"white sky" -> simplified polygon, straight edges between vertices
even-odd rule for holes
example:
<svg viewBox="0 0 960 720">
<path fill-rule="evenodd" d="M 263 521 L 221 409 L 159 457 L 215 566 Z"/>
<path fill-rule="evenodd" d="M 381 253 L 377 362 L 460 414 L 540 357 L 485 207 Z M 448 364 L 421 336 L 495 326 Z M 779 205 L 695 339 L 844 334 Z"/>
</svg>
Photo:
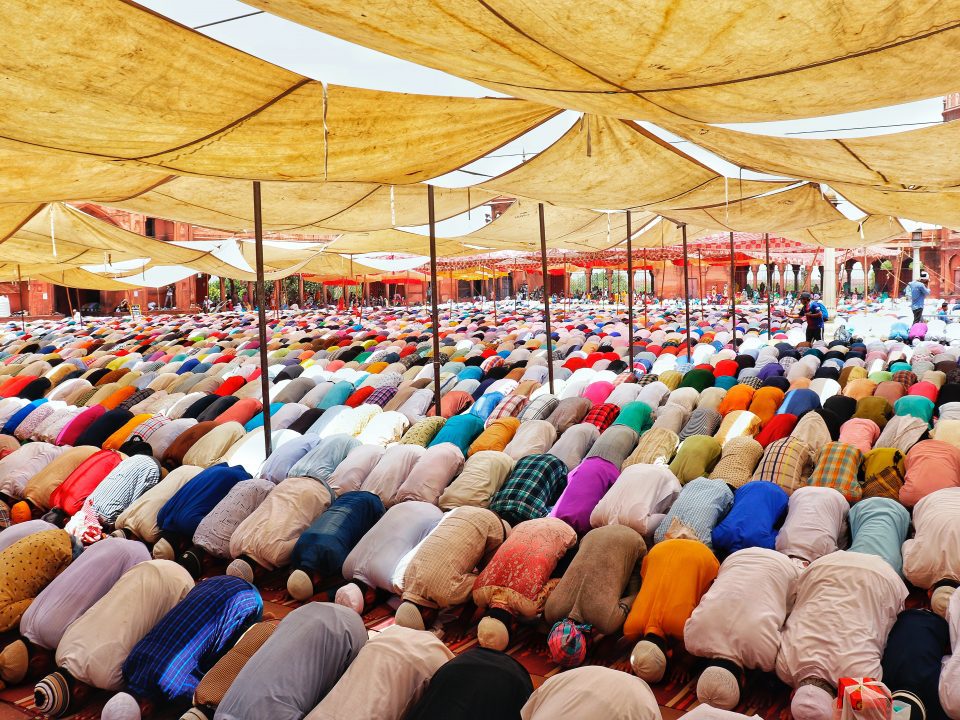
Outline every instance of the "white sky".
<svg viewBox="0 0 960 720">
<path fill-rule="evenodd" d="M 365 48 L 265 13 L 199 29 L 202 33 L 255 56 L 303 75 L 331 84 L 398 92 L 458 96 L 497 96 L 494 92 L 457 77 Z M 732 128 L 754 133 L 822 138 L 863 136 L 899 132 L 942 121 L 942 98 L 937 98 L 874 110 L 796 121 L 727 125 Z M 438 185 L 460 187 L 481 182 L 488 176 L 498 175 L 547 147 L 572 125 L 577 114 L 566 112 L 466 168 L 474 174 L 458 171 L 431 181 Z M 138 0 L 140 4 L 187 26 L 192 27 L 254 12 L 254 8 L 234 0 Z M 658 128 L 645 124 L 649 128 L 716 171 L 735 178 L 741 174 L 737 167 L 686 141 L 681 140 Z M 482 213 L 472 213 L 472 220 L 462 216 L 439 224 L 437 233 L 447 236 L 465 233 L 483 224 Z M 863 216 L 856 208 L 844 203 L 839 208 L 852 218 Z M 771 177 L 743 170 L 742 177 L 749 179 L 767 179 Z M 911 229 L 915 223 L 905 223 Z"/>
</svg>

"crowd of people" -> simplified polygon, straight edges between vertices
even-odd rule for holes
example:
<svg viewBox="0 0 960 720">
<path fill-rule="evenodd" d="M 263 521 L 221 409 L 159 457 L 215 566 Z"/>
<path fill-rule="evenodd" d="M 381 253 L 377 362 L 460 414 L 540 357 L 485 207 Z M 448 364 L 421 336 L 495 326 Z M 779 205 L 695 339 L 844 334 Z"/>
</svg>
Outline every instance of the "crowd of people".
<svg viewBox="0 0 960 720">
<path fill-rule="evenodd" d="M 105 720 L 132 720 L 161 706 L 191 720 L 374 720 L 661 718 L 655 690 L 677 671 L 693 676 L 700 706 L 688 713 L 693 720 L 731 720 L 748 707 L 751 680 L 766 673 L 783 682 L 795 720 L 832 720 L 841 678 L 880 679 L 914 720 L 960 720 L 960 434 L 960 344 L 916 322 L 843 308 L 836 319 L 814 297 L 800 295 L 798 307 L 778 306 L 768 329 L 765 306 L 741 306 L 732 326 L 725 306 L 698 306 L 689 339 L 675 305 L 655 304 L 636 322 L 632 368 L 625 315 L 587 302 L 553 315 L 550 356 L 542 311 L 535 301 L 493 313 L 468 305 L 445 306 L 438 329 L 441 355 L 434 364 L 431 317 L 424 307 L 286 312 L 269 323 L 263 368 L 255 313 L 10 323 L 0 338 L 0 590 L 0 681 L 32 689 L 37 711 L 60 717 L 100 698 Z M 537 648 L 560 670 L 538 687 L 510 651 L 515 638 L 532 630 Z M 464 610 L 476 639 L 457 655 L 443 642 L 445 617 Z M 602 638 L 614 638 L 627 660 L 620 669 L 593 664 Z M 271 612 L 263 589 L 280 579 L 289 614 Z M 372 632 L 363 619 L 386 602 L 394 621 Z M 263 434 L 269 417 L 272 451 L 267 457 Z"/>
</svg>

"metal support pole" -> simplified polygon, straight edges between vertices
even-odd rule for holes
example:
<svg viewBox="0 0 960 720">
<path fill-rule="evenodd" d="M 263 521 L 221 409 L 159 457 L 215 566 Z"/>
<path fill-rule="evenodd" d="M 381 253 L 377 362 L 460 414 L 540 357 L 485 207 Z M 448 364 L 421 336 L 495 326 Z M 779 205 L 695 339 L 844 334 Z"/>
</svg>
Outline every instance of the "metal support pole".
<svg viewBox="0 0 960 720">
<path fill-rule="evenodd" d="M 734 350 L 736 350 L 736 277 L 735 267 L 736 269 L 734 250 L 734 233 L 730 231 L 729 236 L 730 258 L 730 285 L 731 317 L 732 342 Z"/>
<path fill-rule="evenodd" d="M 550 393 L 554 394 L 554 378 L 552 332 L 550 314 L 550 298 L 547 284 L 548 276 L 546 242 L 545 220 L 544 207 L 543 203 L 539 203 L 539 219 L 541 264 L 543 279 L 544 314 L 545 320 L 547 361 L 549 389 Z"/>
<path fill-rule="evenodd" d="M 440 354 L 437 265 L 436 234 L 435 199 L 433 185 L 427 185 L 430 262 L 432 336 L 433 346 L 434 390 L 435 412 L 437 417 L 441 417 L 440 372 Z"/>
<path fill-rule="evenodd" d="M 628 330 L 628 348 L 629 368 L 630 372 L 634 372 L 634 275 L 632 253 L 632 215 L 629 209 L 626 213 L 626 227 L 627 237 L 626 241 L 627 251 L 627 300 Z"/>
<path fill-rule="evenodd" d="M 20 264 L 17 265 L 18 289 L 20 304 L 21 318 L 22 330 L 25 335 L 25 328 L 26 306 L 24 305 L 23 294 L 23 289 Z"/>
<path fill-rule="evenodd" d="M 651 273 L 647 268 L 646 248 L 642 249 L 642 262 L 644 269 L 644 283 L 643 308 L 644 328 L 647 328 L 648 322 L 648 298 Z"/>
<path fill-rule="evenodd" d="M 254 222 L 255 242 L 255 269 L 257 277 L 256 287 L 258 311 L 258 323 L 259 351 L 261 371 L 261 381 L 265 457 L 269 457 L 272 452 L 272 439 L 270 409 L 270 383 L 268 371 L 266 319 L 266 307 L 263 248 L 263 237 L 261 195 L 260 181 L 253 181 Z"/>
<path fill-rule="evenodd" d="M 692 360 L 692 351 L 690 321 L 690 308 L 688 268 L 687 225 L 684 223 L 680 225 L 682 236 L 683 256 L 684 254 L 683 271 L 686 332 L 687 356 L 688 361 Z"/>
<path fill-rule="evenodd" d="M 767 277 L 767 297 L 766 301 L 767 307 L 768 333 L 768 342 L 772 339 L 771 286 L 771 278 Z M 769 233 L 765 233 L 764 237 L 765 245 L 765 251 L 766 267 L 769 274 L 770 262 L 770 256 Z"/>
</svg>

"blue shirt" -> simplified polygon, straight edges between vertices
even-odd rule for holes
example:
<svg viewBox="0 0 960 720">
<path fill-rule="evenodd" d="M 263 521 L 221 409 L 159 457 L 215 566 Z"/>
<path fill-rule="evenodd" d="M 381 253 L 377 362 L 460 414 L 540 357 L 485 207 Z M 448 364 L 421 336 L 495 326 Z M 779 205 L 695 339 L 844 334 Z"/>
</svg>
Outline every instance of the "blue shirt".
<svg viewBox="0 0 960 720">
<path fill-rule="evenodd" d="M 922 309 L 926 298 L 930 292 L 929 288 L 918 281 L 912 281 L 906 286 L 910 289 L 911 305 L 911 309 Z"/>
</svg>

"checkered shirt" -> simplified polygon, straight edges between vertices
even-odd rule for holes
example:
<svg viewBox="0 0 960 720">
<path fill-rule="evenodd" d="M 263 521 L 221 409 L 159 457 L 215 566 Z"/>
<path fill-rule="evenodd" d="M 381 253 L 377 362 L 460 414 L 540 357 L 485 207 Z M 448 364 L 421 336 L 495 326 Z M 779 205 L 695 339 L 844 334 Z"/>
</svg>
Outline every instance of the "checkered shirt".
<svg viewBox="0 0 960 720">
<path fill-rule="evenodd" d="M 850 502 L 856 502 L 862 498 L 862 489 L 860 478 L 864 456 L 860 449 L 850 444 L 835 441 L 827 444 L 822 451 L 818 462 L 809 482 L 812 486 L 830 487 L 836 489 Z"/>
<path fill-rule="evenodd" d="M 753 475 L 752 480 L 761 480 L 776 483 L 789 494 L 806 484 L 806 479 L 810 474 L 813 468 L 812 452 L 808 444 L 797 438 L 788 436 L 775 441 L 767 447 Z"/>
<path fill-rule="evenodd" d="M 527 520 L 545 517 L 557 500 L 566 483 L 567 475 L 567 467 L 563 461 L 551 454 L 528 455 L 518 461 L 508 479 L 491 500 L 489 509 L 497 514 L 511 525 Z"/>
<path fill-rule="evenodd" d="M 521 395 L 508 395 L 497 405 L 487 418 L 485 426 L 489 426 L 493 422 L 499 419 L 510 417 L 518 417 L 524 408 L 529 403 L 529 398 Z"/>
<path fill-rule="evenodd" d="M 609 427 L 616 419 L 620 412 L 620 407 L 611 403 L 605 403 L 595 406 L 589 411 L 583 419 L 583 422 L 593 424 L 599 429 L 601 433 Z"/>
</svg>

